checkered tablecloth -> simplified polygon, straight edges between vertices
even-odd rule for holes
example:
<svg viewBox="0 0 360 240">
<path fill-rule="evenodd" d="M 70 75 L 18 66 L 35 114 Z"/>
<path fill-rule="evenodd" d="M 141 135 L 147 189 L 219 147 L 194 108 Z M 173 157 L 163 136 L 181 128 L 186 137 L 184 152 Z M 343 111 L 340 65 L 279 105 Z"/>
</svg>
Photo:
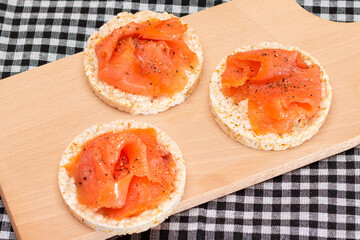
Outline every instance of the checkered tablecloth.
<svg viewBox="0 0 360 240">
<path fill-rule="evenodd" d="M 283 239 L 360 239 L 360 146 L 314 164 L 240 191 L 172 216 L 159 226 L 143 233 L 123 237 L 126 239 Z M 178 0 L 118 1 L 110 0 L 105 2 L 97 1 L 60 1 L 0 0 L 0 79 L 82 51 L 90 34 L 117 13 L 123 11 L 134 12 L 147 9 L 172 12 L 180 17 L 221 3 L 224 1 L 188 0 Z M 309 11 L 325 19 L 336 21 L 360 21 L 360 0 L 332 1 L 326 0 L 298 0 L 299 4 Z M 0 202 L 0 239 L 16 239 L 1 199 Z"/>
</svg>

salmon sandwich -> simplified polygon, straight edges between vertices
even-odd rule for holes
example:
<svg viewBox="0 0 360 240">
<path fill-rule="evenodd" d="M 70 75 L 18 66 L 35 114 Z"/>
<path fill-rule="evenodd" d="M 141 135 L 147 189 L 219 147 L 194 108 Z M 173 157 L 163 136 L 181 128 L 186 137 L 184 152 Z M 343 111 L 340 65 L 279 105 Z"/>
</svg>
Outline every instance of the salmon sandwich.
<svg viewBox="0 0 360 240">
<path fill-rule="evenodd" d="M 179 202 L 184 192 L 186 173 L 185 163 L 180 150 L 176 143 L 165 133 L 152 125 L 142 122 L 130 120 L 124 121 L 114 121 L 107 124 L 96 125 L 86 130 L 76 137 L 66 149 L 60 162 L 58 177 L 60 190 L 66 205 L 74 216 L 88 226 L 96 230 L 118 234 L 129 234 L 144 231 L 160 223 L 171 214 Z"/>
<path fill-rule="evenodd" d="M 103 101 L 111 106 L 133 114 L 153 114 L 164 111 L 171 107 L 181 103 L 192 93 L 198 84 L 203 62 L 203 53 L 199 39 L 194 30 L 181 19 L 167 13 L 158 13 L 151 11 L 142 11 L 134 14 L 123 12 L 114 17 L 97 31 L 90 35 L 84 53 L 84 60 L 85 72 L 90 86 L 95 94 Z"/>
<path fill-rule="evenodd" d="M 282 150 L 299 145 L 315 135 L 326 119 L 331 103 L 332 93 L 329 78 L 324 69 L 318 61 L 308 53 L 294 46 L 288 47 L 275 42 L 265 42 L 250 46 L 245 46 L 236 50 L 230 55 L 222 59 L 213 73 L 210 84 L 210 103 L 212 113 L 217 123 L 225 133 L 237 141 L 249 147 L 266 150 Z"/>
</svg>

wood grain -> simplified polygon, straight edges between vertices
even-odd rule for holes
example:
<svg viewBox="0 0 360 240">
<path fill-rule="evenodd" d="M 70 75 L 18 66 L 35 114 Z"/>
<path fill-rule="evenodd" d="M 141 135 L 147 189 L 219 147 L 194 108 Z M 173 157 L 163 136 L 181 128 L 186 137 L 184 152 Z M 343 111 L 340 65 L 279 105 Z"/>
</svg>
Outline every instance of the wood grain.
<svg viewBox="0 0 360 240">
<path fill-rule="evenodd" d="M 233 0 L 233 1 L 207 10 L 190 15 L 184 18 L 197 32 L 203 45 L 205 62 L 200 84 L 193 95 L 182 104 L 160 114 L 151 116 L 134 116 L 120 112 L 104 104 L 91 91 L 87 84 L 82 65 L 83 57 L 80 53 L 0 81 L 0 150 L 1 154 L 0 169 L 1 194 L 9 214 L 18 239 L 48 239 L 50 235 L 57 239 L 103 239 L 112 235 L 95 232 L 73 218 L 63 203 L 57 185 L 57 173 L 59 161 L 64 150 L 76 135 L 93 124 L 108 122 L 115 119 L 134 119 L 147 121 L 167 132 L 179 145 L 183 152 L 188 171 L 185 194 L 176 212 L 178 212 L 293 170 L 360 144 L 360 67 L 360 23 L 336 23 L 323 20 L 312 15 L 301 8 L 295 1 L 287 0 L 270 1 L 260 0 Z M 301 146 L 281 152 L 255 150 L 241 145 L 227 137 L 217 126 L 211 115 L 208 102 L 209 96 L 209 82 L 212 71 L 221 58 L 242 45 L 256 43 L 262 41 L 277 41 L 285 44 L 297 46 L 309 52 L 322 63 L 328 72 L 333 89 L 333 101 L 328 118 L 318 134 Z"/>
</svg>

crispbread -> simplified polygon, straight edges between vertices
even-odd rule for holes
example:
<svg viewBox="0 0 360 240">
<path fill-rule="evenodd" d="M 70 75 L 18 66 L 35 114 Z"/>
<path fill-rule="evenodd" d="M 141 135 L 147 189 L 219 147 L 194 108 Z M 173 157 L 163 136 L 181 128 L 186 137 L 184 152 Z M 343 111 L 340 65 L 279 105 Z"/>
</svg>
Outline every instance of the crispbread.
<svg viewBox="0 0 360 240">
<path fill-rule="evenodd" d="M 183 194 L 185 184 L 186 172 L 185 163 L 180 150 L 176 143 L 164 132 L 153 126 L 147 123 L 133 120 L 126 120 L 122 121 L 118 120 L 105 124 L 98 124 L 87 129 L 75 138 L 66 149 L 60 162 L 58 177 L 60 191 L 66 205 L 73 215 L 82 222 L 95 230 L 117 234 L 129 234 L 144 231 L 152 227 L 157 225 L 163 221 L 171 214 L 179 202 Z M 125 130 L 131 128 L 150 128 L 154 128 L 157 132 L 158 142 L 164 145 L 167 149 L 171 153 L 176 164 L 176 177 L 174 185 L 174 191 L 170 194 L 168 199 L 162 202 L 157 208 L 145 211 L 135 216 L 125 218 L 119 221 L 109 218 L 78 202 L 76 196 L 76 186 L 74 182 L 74 178 L 69 175 L 64 166 L 69 162 L 71 158 L 79 153 L 87 142 L 95 137 L 107 132 L 115 132 Z"/>
<path fill-rule="evenodd" d="M 120 13 L 102 26 L 99 30 L 92 33 L 87 42 L 87 46 L 84 50 L 84 61 L 85 73 L 88 79 L 89 84 L 94 93 L 103 101 L 109 105 L 123 111 L 135 114 L 155 114 L 166 110 L 171 107 L 181 103 L 189 96 L 192 94 L 199 82 L 203 61 L 203 53 L 199 39 L 199 38 L 193 29 L 189 25 L 187 30 L 184 34 L 184 38 L 185 42 L 192 51 L 196 53 L 199 63 L 192 71 L 186 71 L 188 81 L 184 89 L 180 92 L 170 97 L 164 97 L 154 98 L 147 96 L 136 95 L 122 91 L 110 85 L 98 78 L 98 61 L 95 52 L 95 45 L 115 29 L 128 24 L 133 21 L 137 23 L 146 21 L 153 18 L 164 20 L 175 17 L 174 15 L 164 12 L 164 14 L 146 10 L 133 14 L 125 12 Z M 181 20 L 184 25 L 186 23 L 182 20 Z"/>
<path fill-rule="evenodd" d="M 210 99 L 211 111 L 216 121 L 222 130 L 233 139 L 249 147 L 265 150 L 282 150 L 299 145 L 316 134 L 324 122 L 328 113 L 331 104 L 332 92 L 328 77 L 322 65 L 313 57 L 308 53 L 296 47 L 292 46 L 288 47 L 276 42 L 265 42 L 254 45 L 250 45 L 234 50 L 232 54 L 259 49 L 275 49 L 296 50 L 300 52 L 305 62 L 309 64 L 315 64 L 321 67 L 321 80 L 322 92 L 320 105 L 320 109 L 315 116 L 308 120 L 302 120 L 294 124 L 290 132 L 280 135 L 269 133 L 265 135 L 256 135 L 252 130 L 247 114 L 247 110 L 248 104 L 247 99 L 241 101 L 236 105 L 231 98 L 224 96 L 221 90 L 222 86 L 221 81 L 221 77 L 226 67 L 226 62 L 227 56 L 222 59 L 213 73 L 210 83 Z"/>
</svg>

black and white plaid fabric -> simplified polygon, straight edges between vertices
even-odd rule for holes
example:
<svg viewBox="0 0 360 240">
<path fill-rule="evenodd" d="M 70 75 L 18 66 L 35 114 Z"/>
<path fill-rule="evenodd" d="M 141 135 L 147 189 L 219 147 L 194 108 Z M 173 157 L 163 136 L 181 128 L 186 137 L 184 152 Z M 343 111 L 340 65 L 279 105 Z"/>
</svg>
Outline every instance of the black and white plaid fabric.
<svg viewBox="0 0 360 240">
<path fill-rule="evenodd" d="M 360 239 L 360 146 L 319 162 L 268 181 L 172 216 L 159 226 L 143 233 L 123 237 L 126 239 L 276 239 Z M 117 13 L 123 11 L 135 11 L 147 9 L 172 12 L 179 17 L 222 3 L 224 1 L 188 0 L 176 0 L 120 1 L 110 0 L 105 2 L 99 1 L 32 1 L 0 0 L 0 67 L 1 79 L 82 51 L 90 34 Z M 309 11 L 325 19 L 336 21 L 360 21 L 360 0 L 298 0 L 299 4 Z M 0 199 L 0 239 L 16 239 L 2 202 Z"/>
<path fill-rule="evenodd" d="M 346 22 L 360 22 L 360 1 L 358 0 L 318 0 L 296 0 L 300 5 L 308 11 L 324 19 L 333 21 Z"/>
</svg>

